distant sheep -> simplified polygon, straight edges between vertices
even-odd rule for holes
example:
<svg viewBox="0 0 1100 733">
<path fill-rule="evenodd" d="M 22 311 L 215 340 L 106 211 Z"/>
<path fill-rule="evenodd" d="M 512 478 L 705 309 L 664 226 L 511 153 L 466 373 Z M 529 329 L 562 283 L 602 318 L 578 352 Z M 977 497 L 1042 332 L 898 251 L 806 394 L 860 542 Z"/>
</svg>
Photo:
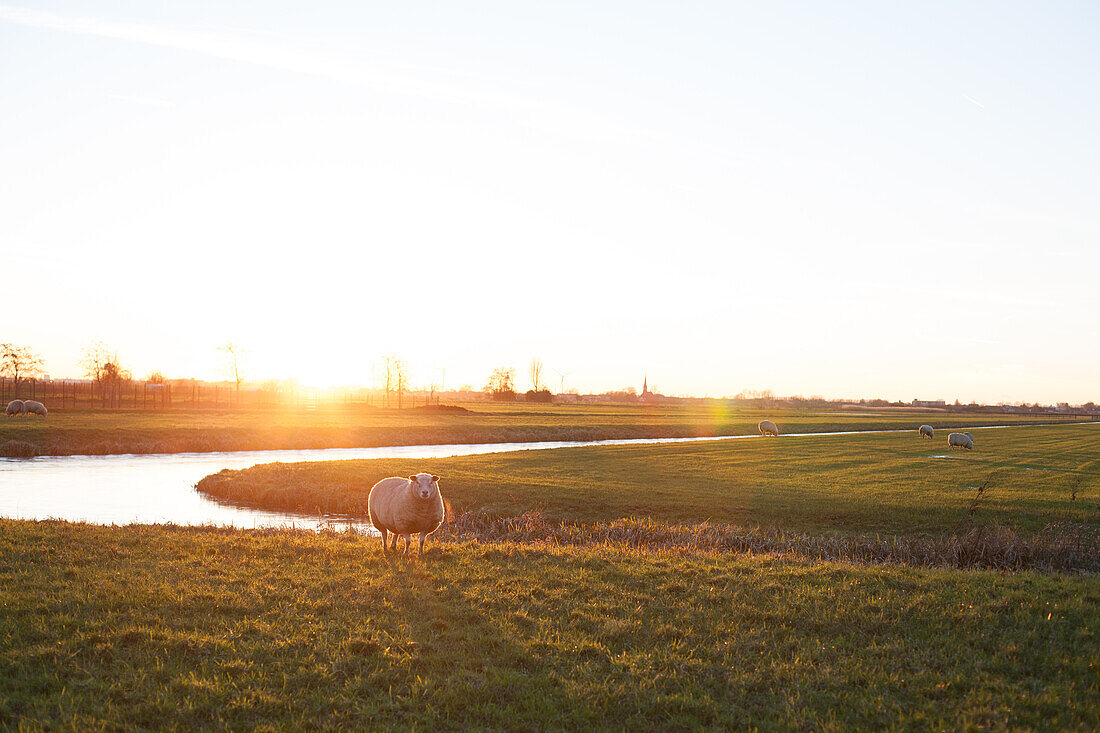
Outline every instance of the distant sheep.
<svg viewBox="0 0 1100 733">
<path fill-rule="evenodd" d="M 12 400 L 7 404 L 5 414 L 9 417 L 23 415 L 25 411 L 25 403 L 21 400 Z"/>
<path fill-rule="evenodd" d="M 47 415 L 48 411 L 43 403 L 29 400 L 24 402 L 24 414 L 32 414 L 44 417 Z"/>
<path fill-rule="evenodd" d="M 779 436 L 779 431 L 777 426 L 772 420 L 763 420 L 758 423 L 758 428 L 762 436 L 767 436 L 769 435 L 777 437 Z"/>
<path fill-rule="evenodd" d="M 948 435 L 949 448 L 960 447 L 966 448 L 968 450 L 973 450 L 974 443 L 972 435 L 968 433 L 952 433 Z"/>
<path fill-rule="evenodd" d="M 923 425 L 919 427 L 918 432 L 921 437 L 926 437 L 930 439 L 934 439 L 934 430 L 932 426 L 928 425 Z"/>
<path fill-rule="evenodd" d="M 383 552 L 387 551 L 388 532 L 393 532 L 392 544 L 389 549 L 396 549 L 399 535 L 405 538 L 404 554 L 408 555 L 410 544 L 410 535 L 419 533 L 419 554 L 422 555 L 426 536 L 434 532 L 443 522 L 445 511 L 438 483 L 440 477 L 425 473 L 419 473 L 408 478 L 392 477 L 381 480 L 374 485 L 368 497 L 368 510 L 371 522 L 381 533 Z"/>
</svg>

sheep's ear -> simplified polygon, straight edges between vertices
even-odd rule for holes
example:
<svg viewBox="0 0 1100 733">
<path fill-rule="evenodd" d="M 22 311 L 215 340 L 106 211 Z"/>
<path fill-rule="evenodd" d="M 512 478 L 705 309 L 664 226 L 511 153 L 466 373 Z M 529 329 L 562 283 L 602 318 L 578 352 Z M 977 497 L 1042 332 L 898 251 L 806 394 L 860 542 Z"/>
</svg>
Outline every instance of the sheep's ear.
<svg viewBox="0 0 1100 733">
<path fill-rule="evenodd" d="M 417 482 L 418 478 L 417 475 L 414 474 L 409 476 L 409 480 L 413 482 Z"/>
<path fill-rule="evenodd" d="M 432 478 L 433 482 L 438 482 L 440 478 L 440 477 L 436 475 L 432 475 Z"/>
</svg>

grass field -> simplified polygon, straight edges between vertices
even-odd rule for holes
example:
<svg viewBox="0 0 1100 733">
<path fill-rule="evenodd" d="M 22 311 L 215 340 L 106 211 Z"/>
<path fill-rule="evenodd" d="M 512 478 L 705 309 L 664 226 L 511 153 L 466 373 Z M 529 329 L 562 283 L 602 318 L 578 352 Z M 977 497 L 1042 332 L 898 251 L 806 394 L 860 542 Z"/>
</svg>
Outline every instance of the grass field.
<svg viewBox="0 0 1100 733">
<path fill-rule="evenodd" d="M 1053 522 L 1100 523 L 1100 424 L 974 430 L 976 451 L 948 450 L 943 432 L 934 441 L 922 440 L 913 432 L 770 438 L 631 446 L 598 446 L 421 460 L 374 460 L 262 465 L 241 471 L 224 471 L 201 480 L 199 489 L 219 499 L 284 511 L 365 515 L 366 498 L 372 485 L 382 477 L 428 471 L 442 476 L 441 490 L 457 514 L 475 510 L 498 516 L 515 516 L 534 510 L 553 521 L 592 522 L 638 516 L 671 523 L 714 522 L 782 527 L 815 533 L 929 535 L 948 532 L 963 519 L 981 484 L 990 483 L 980 502 L 980 519 L 1031 532 Z"/>
<path fill-rule="evenodd" d="M 925 421 L 940 427 L 1058 421 L 1056 416 L 1001 415 L 903 411 L 736 411 L 716 402 L 684 405 L 541 405 L 474 403 L 463 406 L 466 411 L 443 411 L 420 408 L 386 409 L 357 406 L 297 410 L 174 410 L 164 411 L 52 410 L 47 418 L 13 418 L 0 420 L 0 456 L 194 452 L 460 443 L 517 442 L 754 434 L 760 418 L 774 418 L 786 432 L 816 432 L 904 427 L 914 429 Z"/>
<path fill-rule="evenodd" d="M 362 514 L 369 487 L 381 477 L 431 469 L 457 514 L 418 560 L 382 556 L 377 538 L 355 533 L 138 526 L 116 527 L 0 519 L 0 727 L 77 729 L 310 728 L 677 730 L 1026 729 L 1095 730 L 1100 724 L 1100 576 L 1094 571 L 1100 552 L 1100 424 L 975 429 L 976 451 L 949 453 L 944 432 L 932 443 L 909 432 L 537 450 L 421 461 L 387 460 L 265 465 L 207 476 L 199 487 L 222 500 L 301 512 Z M 1051 523 L 1084 529 L 1094 543 L 1082 564 L 1035 561 L 1035 544 L 1009 538 L 1028 563 L 941 562 L 942 548 L 959 547 L 958 527 L 1002 527 L 979 539 L 984 545 L 1017 531 L 1040 538 Z M 987 486 L 973 516 L 975 486 Z M 1048 568 L 997 572 L 972 567 Z M 1093 572 L 1049 572 L 1059 566 Z"/>
<path fill-rule="evenodd" d="M 459 543 L 436 546 L 421 562 L 385 561 L 370 538 L 356 535 L 166 527 L 110 527 L 0 519 L 0 726 L 88 730 L 230 728 L 238 729 L 405 728 L 697 730 L 1006 729 L 1096 730 L 1100 723 L 1100 643 L 1097 639 L 1098 576 L 872 567 L 707 553 L 638 552 L 608 545 L 589 547 Z"/>
</svg>

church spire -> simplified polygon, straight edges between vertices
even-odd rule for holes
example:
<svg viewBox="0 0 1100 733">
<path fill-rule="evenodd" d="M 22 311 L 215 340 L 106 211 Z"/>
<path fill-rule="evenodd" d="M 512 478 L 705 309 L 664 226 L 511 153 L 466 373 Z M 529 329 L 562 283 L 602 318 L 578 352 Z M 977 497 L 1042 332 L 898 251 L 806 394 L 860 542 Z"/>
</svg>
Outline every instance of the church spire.
<svg viewBox="0 0 1100 733">
<path fill-rule="evenodd" d="M 643 381 L 643 389 L 641 394 L 643 395 L 647 395 L 648 393 L 647 380 L 647 375 L 645 375 Z"/>
</svg>

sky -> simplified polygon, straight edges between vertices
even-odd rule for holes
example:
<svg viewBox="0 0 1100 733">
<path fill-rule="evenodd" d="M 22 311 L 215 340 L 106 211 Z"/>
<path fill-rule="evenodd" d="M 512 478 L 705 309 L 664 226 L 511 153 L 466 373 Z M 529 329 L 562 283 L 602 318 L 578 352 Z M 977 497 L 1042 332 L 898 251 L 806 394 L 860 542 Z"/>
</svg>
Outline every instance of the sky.
<svg viewBox="0 0 1100 733">
<path fill-rule="evenodd" d="M 232 340 L 246 349 L 245 376 L 326 385 L 371 383 L 371 368 L 387 353 L 407 360 L 415 383 L 483 386 L 493 367 L 515 367 L 523 390 L 530 358 L 541 357 L 550 386 L 589 392 L 649 384 L 665 393 L 719 396 L 766 388 L 783 395 L 1100 403 L 1100 5 L 1087 2 L 291 2 L 0 2 L 0 264 L 5 292 L 0 338 L 40 352 L 51 376 L 78 376 L 82 349 L 100 338 L 138 375 L 223 377 L 219 345 Z"/>
</svg>

